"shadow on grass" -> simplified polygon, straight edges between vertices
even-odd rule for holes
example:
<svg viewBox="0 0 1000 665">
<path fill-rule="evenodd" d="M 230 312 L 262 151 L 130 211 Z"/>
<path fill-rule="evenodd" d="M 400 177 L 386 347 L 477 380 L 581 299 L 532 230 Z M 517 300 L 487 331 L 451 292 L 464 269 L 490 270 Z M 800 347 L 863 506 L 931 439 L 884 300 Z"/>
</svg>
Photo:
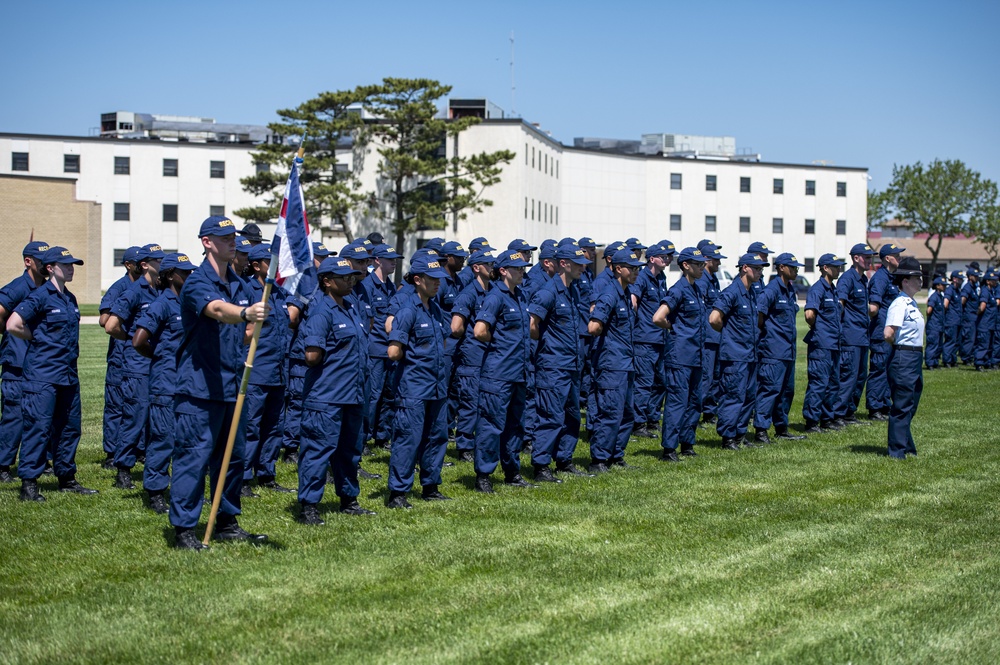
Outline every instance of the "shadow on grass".
<svg viewBox="0 0 1000 665">
<path fill-rule="evenodd" d="M 848 446 L 847 450 L 852 453 L 859 454 L 865 454 L 881 456 L 888 456 L 887 448 L 884 446 L 880 446 L 861 444 L 857 444 Z"/>
</svg>

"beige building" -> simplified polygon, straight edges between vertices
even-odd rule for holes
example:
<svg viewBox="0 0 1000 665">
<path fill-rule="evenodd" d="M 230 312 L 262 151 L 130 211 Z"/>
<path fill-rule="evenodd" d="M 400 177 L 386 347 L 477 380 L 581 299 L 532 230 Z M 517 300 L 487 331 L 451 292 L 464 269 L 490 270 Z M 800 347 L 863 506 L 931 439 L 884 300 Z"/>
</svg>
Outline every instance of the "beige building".
<svg viewBox="0 0 1000 665">
<path fill-rule="evenodd" d="M 98 304 L 101 297 L 102 242 L 101 225 L 102 205 L 88 201 L 81 201 L 76 198 L 76 178 L 21 176 L 0 174 L 0 236 L 5 240 L 0 245 L 0 284 L 6 284 L 23 272 L 22 249 L 32 238 L 63 246 L 85 262 L 83 266 L 77 266 L 69 288 L 76 296 L 79 304 Z"/>
</svg>

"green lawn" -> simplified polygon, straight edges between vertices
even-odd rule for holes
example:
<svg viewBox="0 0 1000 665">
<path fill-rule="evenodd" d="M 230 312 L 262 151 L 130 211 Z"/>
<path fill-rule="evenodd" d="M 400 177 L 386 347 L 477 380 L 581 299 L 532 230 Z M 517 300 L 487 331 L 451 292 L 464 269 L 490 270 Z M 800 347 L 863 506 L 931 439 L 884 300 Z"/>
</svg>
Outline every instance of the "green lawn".
<svg viewBox="0 0 1000 665">
<path fill-rule="evenodd" d="M 62 496 L 48 479 L 46 504 L 20 504 L 16 484 L 0 487 L 0 661 L 13 663 L 174 662 L 529 662 L 996 663 L 1000 658 L 1000 430 L 994 409 L 1000 373 L 976 374 L 963 369 L 929 372 L 914 429 L 920 457 L 899 463 L 884 457 L 884 423 L 738 453 L 723 452 L 714 431 L 701 429 L 698 459 L 664 465 L 655 440 L 630 443 L 628 461 L 638 468 L 531 490 L 500 488 L 494 497 L 474 494 L 470 464 L 445 469 L 443 491 L 455 500 L 392 513 L 384 509 L 385 481 L 362 482 L 362 504 L 380 513 L 372 518 L 340 517 L 332 491 L 327 496 L 326 527 L 308 528 L 294 523 L 294 497 L 272 493 L 244 502 L 243 526 L 272 536 L 269 546 L 217 545 L 204 554 L 169 550 L 167 520 L 144 509 L 140 493 L 112 489 L 112 473 L 98 469 L 105 336 L 93 325 L 83 330 L 84 439 L 78 454 L 81 481 L 102 491 L 97 497 Z M 806 376 L 804 356 L 798 366 L 798 397 L 791 418 L 799 424 Z M 366 459 L 366 468 L 386 474 L 387 454 Z M 295 486 L 294 468 L 280 464 L 279 482 Z M 586 463 L 587 447 L 581 443 L 576 461 Z"/>
</svg>

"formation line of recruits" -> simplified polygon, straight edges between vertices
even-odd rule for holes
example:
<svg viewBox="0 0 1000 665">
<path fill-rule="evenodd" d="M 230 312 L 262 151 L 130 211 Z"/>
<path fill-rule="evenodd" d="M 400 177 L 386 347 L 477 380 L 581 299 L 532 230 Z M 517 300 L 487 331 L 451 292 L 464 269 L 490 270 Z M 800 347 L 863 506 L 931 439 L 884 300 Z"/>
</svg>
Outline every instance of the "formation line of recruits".
<svg viewBox="0 0 1000 665">
<path fill-rule="evenodd" d="M 213 216 L 198 231 L 205 259 L 198 267 L 184 254 L 166 254 L 155 244 L 127 249 L 124 275 L 108 290 L 100 306 L 101 324 L 110 337 L 105 385 L 104 462 L 119 489 L 134 489 L 133 469 L 139 464 L 150 510 L 169 514 L 179 548 L 203 549 L 195 534 L 203 506 L 206 476 L 216 485 L 253 325 L 263 326 L 231 463 L 226 474 L 215 539 L 263 541 L 237 524 L 242 500 L 257 497 L 255 489 L 297 494 L 299 522 L 322 525 L 319 504 L 331 484 L 346 515 L 372 514 L 358 503 L 359 477 L 380 478 L 360 468 L 369 446 L 389 448 L 388 508 L 412 508 L 407 497 L 419 478 L 423 501 L 448 501 L 439 486 L 452 434 L 457 462 L 473 464 L 476 491 L 492 494 L 498 465 L 505 486 L 526 487 L 628 467 L 625 450 L 632 436 L 660 438 L 665 462 L 694 456 L 698 422 L 714 423 L 726 450 L 769 444 L 771 427 L 777 439 L 804 439 L 789 429 L 797 340 L 795 283 L 801 263 L 789 252 L 774 256 L 775 275 L 765 284 L 762 273 L 774 251 L 755 241 L 738 260 L 736 280 L 720 290 L 721 247 L 708 240 L 678 251 L 668 239 L 646 246 L 634 238 L 605 246 L 603 270 L 592 276 L 597 244 L 590 238 L 547 240 L 539 248 L 517 238 L 501 252 L 479 237 L 466 248 L 435 237 L 413 255 L 399 290 L 392 283 L 400 257 L 377 233 L 334 252 L 314 242 L 319 291 L 307 303 L 274 287 L 267 303 L 260 302 L 271 251 L 253 223 L 239 232 L 227 217 Z M 916 452 L 908 427 L 920 397 L 922 353 L 910 358 L 924 331 L 914 332 L 912 305 L 913 269 L 894 244 L 881 247 L 882 267 L 868 280 L 873 250 L 861 243 L 851 250 L 852 267 L 840 276 L 845 259 L 826 253 L 805 304 L 809 378 L 803 410 L 806 434 L 853 425 L 865 385 L 870 419 L 890 419 L 889 452 L 897 457 Z M 0 479 L 8 483 L 20 447 L 21 500 L 42 501 L 37 482 L 50 459 L 61 491 L 95 494 L 75 479 L 75 453 L 80 437 L 79 308 L 66 286 L 79 262 L 67 249 L 35 241 L 24 248 L 25 273 L 0 290 L 0 314 L 7 322 L 0 353 L 3 362 Z M 297 490 L 276 482 L 276 464 L 281 459 L 299 465 Z M 573 464 L 584 412 L 590 461 L 585 470 Z M 522 475 L 521 454 L 530 453 L 532 482 Z M 676 260 L 680 276 L 668 286 L 668 268 Z"/>
</svg>

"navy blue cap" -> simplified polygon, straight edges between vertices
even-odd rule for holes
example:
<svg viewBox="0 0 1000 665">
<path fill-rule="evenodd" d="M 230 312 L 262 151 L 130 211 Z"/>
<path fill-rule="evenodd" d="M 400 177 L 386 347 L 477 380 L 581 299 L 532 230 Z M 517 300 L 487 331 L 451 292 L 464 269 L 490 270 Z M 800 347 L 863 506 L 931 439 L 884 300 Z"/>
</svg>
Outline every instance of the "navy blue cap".
<svg viewBox="0 0 1000 665">
<path fill-rule="evenodd" d="M 496 268 L 515 268 L 519 267 L 523 268 L 530 265 L 518 251 L 509 249 L 502 252 L 497 256 L 494 264 Z"/>
<path fill-rule="evenodd" d="M 236 238 L 235 245 L 237 252 L 248 254 L 250 250 L 254 246 L 252 242 L 248 239 L 244 237 Z"/>
<path fill-rule="evenodd" d="M 487 249 L 483 250 L 478 250 L 473 252 L 467 261 L 467 265 L 482 264 L 492 264 L 495 262 L 496 256 L 493 249 Z"/>
<path fill-rule="evenodd" d="M 467 257 L 470 255 L 461 244 L 456 241 L 449 241 L 443 245 L 442 251 L 440 252 L 446 256 Z"/>
<path fill-rule="evenodd" d="M 615 241 L 605 246 L 604 253 L 604 257 L 613 256 L 617 252 L 623 249 L 627 249 L 627 245 L 621 241 Z"/>
<path fill-rule="evenodd" d="M 369 257 L 368 251 L 361 243 L 355 242 L 344 246 L 339 255 L 341 257 L 356 260 L 367 260 Z"/>
<path fill-rule="evenodd" d="M 317 271 L 318 275 L 330 274 L 344 276 L 354 274 L 361 275 L 362 271 L 355 269 L 352 265 L 350 261 L 344 258 L 336 257 L 328 257 L 322 261 Z"/>
<path fill-rule="evenodd" d="M 905 248 L 897 245 L 893 243 L 893 244 L 882 245 L 879 250 L 879 254 L 881 258 L 883 258 L 888 255 L 897 254 L 904 252 Z"/>
<path fill-rule="evenodd" d="M 595 241 L 591 238 L 586 236 L 578 239 L 577 244 L 582 248 L 596 249 L 596 245 Z"/>
<path fill-rule="evenodd" d="M 698 242 L 697 247 L 704 255 L 705 252 L 705 248 L 704 250 L 705 245 L 711 245 L 721 250 L 722 245 L 717 245 L 713 240 L 705 238 Z"/>
<path fill-rule="evenodd" d="M 994 268 L 988 268 L 984 276 L 984 279 L 994 281 L 998 281 L 998 274 Z"/>
<path fill-rule="evenodd" d="M 973 268 L 969 268 L 966 274 L 967 274 L 968 277 L 974 277 L 972 276 L 978 277 L 982 274 L 977 270 Z"/>
<path fill-rule="evenodd" d="M 935 276 L 932 282 L 933 285 L 945 285 L 946 281 L 944 277 L 939 275 Z"/>
<path fill-rule="evenodd" d="M 657 244 L 666 249 L 669 254 L 677 254 L 677 249 L 674 242 L 667 239 L 662 239 Z"/>
<path fill-rule="evenodd" d="M 374 246 L 385 244 L 384 238 L 382 234 L 376 231 L 376 232 L 369 233 L 366 237 Z"/>
<path fill-rule="evenodd" d="M 137 263 L 138 261 L 139 252 L 141 248 L 138 246 L 131 246 L 124 251 L 122 262 L 123 264 L 129 262 Z"/>
<path fill-rule="evenodd" d="M 738 261 L 737 266 L 765 267 L 771 265 L 766 261 L 762 260 L 752 253 L 743 254 Z"/>
<path fill-rule="evenodd" d="M 871 256 L 875 254 L 875 251 L 866 243 L 857 243 L 852 247 L 850 251 L 850 255 L 858 255 Z"/>
<path fill-rule="evenodd" d="M 139 248 L 137 259 L 140 261 L 150 259 L 163 259 L 166 255 L 159 244 L 148 244 Z"/>
<path fill-rule="evenodd" d="M 558 247 L 555 251 L 557 260 L 569 260 L 581 265 L 589 265 L 591 262 L 584 254 L 583 250 L 574 243 L 568 243 Z"/>
<path fill-rule="evenodd" d="M 216 215 L 207 218 L 202 223 L 200 228 L 198 237 L 213 236 L 225 236 L 235 234 L 236 230 L 234 223 L 227 217 L 220 215 Z"/>
<path fill-rule="evenodd" d="M 403 257 L 395 251 L 389 244 L 380 244 L 375 246 L 373 254 L 376 258 L 389 260 L 390 259 L 398 259 Z"/>
<path fill-rule="evenodd" d="M 161 263 L 159 271 L 161 274 L 173 269 L 188 270 L 194 270 L 196 267 L 190 260 L 186 254 L 178 253 L 170 253 L 165 256 Z"/>
<path fill-rule="evenodd" d="M 648 248 L 648 247 L 644 245 L 637 238 L 633 237 L 629 238 L 625 241 L 626 246 L 633 251 L 637 249 L 644 250 Z"/>
<path fill-rule="evenodd" d="M 842 266 L 846 265 L 846 261 L 834 254 L 830 253 L 826 253 L 819 258 L 818 265 L 823 266 L 829 265 L 832 266 Z"/>
<path fill-rule="evenodd" d="M 363 239 L 355 239 L 354 244 L 357 244 L 364 248 L 370 257 L 373 253 L 376 245 L 367 237 Z"/>
<path fill-rule="evenodd" d="M 270 244 L 263 244 L 263 243 L 254 246 L 249 252 L 249 256 L 248 257 L 250 261 L 270 260 L 271 256 L 271 248 Z"/>
<path fill-rule="evenodd" d="M 476 237 L 469 243 L 468 247 L 471 252 L 482 250 L 495 251 L 489 244 L 487 239 L 484 237 Z"/>
<path fill-rule="evenodd" d="M 747 249 L 747 253 L 760 254 L 771 254 L 775 252 L 769 249 L 764 243 L 757 241 L 752 243 Z"/>
<path fill-rule="evenodd" d="M 448 276 L 447 271 L 443 269 L 437 257 L 426 253 L 421 254 L 414 254 L 410 263 L 410 273 L 440 279 Z"/>
<path fill-rule="evenodd" d="M 446 240 L 440 237 L 435 237 L 430 239 L 424 244 L 424 248 L 436 250 L 440 254 L 445 246 Z"/>
<path fill-rule="evenodd" d="M 318 242 L 312 242 L 313 254 L 314 257 L 319 257 L 323 258 L 336 255 L 336 252 L 333 252 L 326 247 L 325 244 Z"/>
<path fill-rule="evenodd" d="M 626 247 L 626 248 L 617 250 L 612 256 L 612 265 L 624 264 L 634 267 L 641 267 L 646 264 L 636 259 L 631 248 Z"/>
<path fill-rule="evenodd" d="M 48 243 L 41 241 L 32 241 L 25 246 L 22 252 L 22 257 L 32 257 L 38 259 L 49 249 Z"/>
<path fill-rule="evenodd" d="M 711 243 L 710 243 L 703 248 L 699 248 L 705 258 L 708 259 L 719 260 L 729 258 L 725 255 L 721 254 L 719 247 Z"/>
<path fill-rule="evenodd" d="M 706 258 L 699 248 L 693 247 L 687 247 L 682 250 L 676 259 L 678 264 L 685 262 L 690 262 L 705 263 Z"/>
<path fill-rule="evenodd" d="M 254 242 L 260 243 L 264 241 L 260 227 L 254 223 L 247 223 L 238 233 L 242 236 Z"/>
<path fill-rule="evenodd" d="M 794 255 L 786 252 L 778 255 L 773 261 L 774 265 L 778 266 L 781 265 L 795 267 L 804 267 L 804 264 L 798 261 Z"/>
<path fill-rule="evenodd" d="M 411 258 L 411 262 L 418 256 L 429 256 L 434 257 L 434 260 L 438 260 L 441 256 L 436 250 L 425 247 L 415 250 Z"/>
<path fill-rule="evenodd" d="M 571 237 L 566 237 L 558 240 L 557 246 L 561 246 L 567 244 L 578 244 L 576 239 Z"/>
<path fill-rule="evenodd" d="M 668 256 L 676 253 L 676 249 L 672 249 L 673 245 L 672 244 L 670 249 L 660 243 L 654 243 L 647 248 L 645 253 L 647 258 L 659 256 Z"/>
<path fill-rule="evenodd" d="M 539 248 L 530 244 L 526 240 L 520 239 L 515 239 L 508 244 L 508 250 L 517 251 L 533 251 Z"/>
<path fill-rule="evenodd" d="M 539 260 L 552 260 L 556 259 L 557 249 L 555 245 L 551 245 L 545 246 L 544 243 L 539 252 Z"/>
<path fill-rule="evenodd" d="M 954 270 L 950 275 L 951 279 L 964 279 L 965 275 L 964 274 L 961 270 Z"/>
<path fill-rule="evenodd" d="M 54 263 L 83 265 L 84 261 L 76 258 L 72 256 L 71 252 L 64 247 L 58 246 L 50 246 L 44 253 L 40 259 L 43 264 L 50 264 Z"/>
</svg>

